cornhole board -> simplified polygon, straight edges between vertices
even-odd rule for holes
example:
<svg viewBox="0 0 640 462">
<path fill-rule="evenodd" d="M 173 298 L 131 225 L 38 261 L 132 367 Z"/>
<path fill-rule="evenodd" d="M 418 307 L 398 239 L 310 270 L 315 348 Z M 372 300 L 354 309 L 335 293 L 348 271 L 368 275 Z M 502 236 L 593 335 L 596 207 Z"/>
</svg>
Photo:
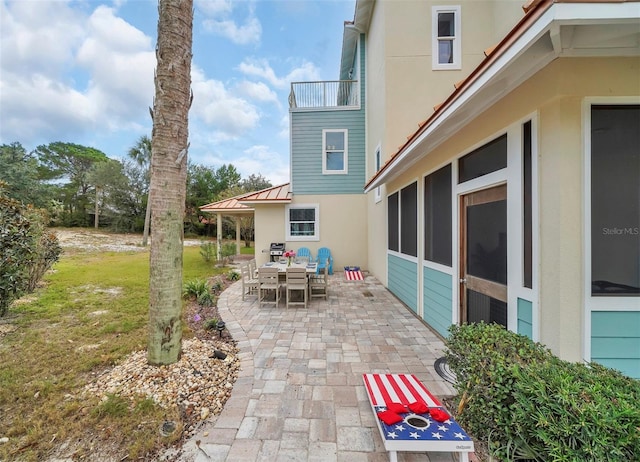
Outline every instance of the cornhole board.
<svg viewBox="0 0 640 462">
<path fill-rule="evenodd" d="M 362 272 L 359 270 L 345 270 L 345 277 L 347 281 L 363 281 L 364 279 Z"/>
<path fill-rule="evenodd" d="M 389 462 L 397 462 L 397 452 L 401 451 L 408 452 L 454 452 L 459 453 L 461 462 L 469 462 L 468 454 L 474 451 L 474 442 L 452 417 L 443 422 L 437 422 L 427 414 L 400 413 L 404 420 L 392 425 L 386 425 L 376 414 L 387 409 L 387 404 L 394 403 L 401 403 L 405 405 L 415 402 L 421 402 L 430 408 L 436 407 L 445 410 L 441 403 L 413 374 L 363 374 L 363 379 L 367 393 L 385 448 L 389 453 Z"/>
</svg>

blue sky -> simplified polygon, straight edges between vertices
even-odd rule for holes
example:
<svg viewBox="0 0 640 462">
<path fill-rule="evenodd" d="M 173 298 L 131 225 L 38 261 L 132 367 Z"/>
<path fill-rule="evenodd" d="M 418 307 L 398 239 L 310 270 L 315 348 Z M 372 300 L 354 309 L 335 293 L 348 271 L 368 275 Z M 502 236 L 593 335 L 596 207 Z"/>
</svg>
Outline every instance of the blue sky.
<svg viewBox="0 0 640 462">
<path fill-rule="evenodd" d="M 148 108 L 152 106 L 157 24 L 157 0 L 0 0 L 0 144 L 19 141 L 27 150 L 56 141 L 72 142 L 100 149 L 112 158 L 122 158 L 141 135 L 150 135 L 152 126 Z M 344 20 L 353 20 L 355 0 L 195 0 L 192 73 L 193 104 L 190 113 L 190 158 L 193 162 L 217 168 L 223 164 L 233 164 L 244 178 L 252 174 L 261 174 L 275 185 L 289 181 L 289 125 L 287 99 L 291 81 L 336 80 L 338 75 Z"/>
</svg>

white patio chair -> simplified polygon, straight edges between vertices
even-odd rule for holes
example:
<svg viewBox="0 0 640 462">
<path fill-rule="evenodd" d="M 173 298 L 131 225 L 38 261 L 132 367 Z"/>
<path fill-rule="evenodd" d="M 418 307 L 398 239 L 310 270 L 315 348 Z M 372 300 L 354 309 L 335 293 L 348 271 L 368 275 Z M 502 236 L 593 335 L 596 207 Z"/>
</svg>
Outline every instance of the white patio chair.
<svg viewBox="0 0 640 462">
<path fill-rule="evenodd" d="M 328 282 L 328 264 L 325 264 L 321 270 L 318 271 L 320 272 L 309 277 L 309 290 L 311 299 L 316 298 L 322 298 L 327 300 Z"/>
<path fill-rule="evenodd" d="M 285 285 L 286 291 L 286 305 L 288 309 L 292 305 L 301 305 L 307 308 L 308 298 L 308 293 L 307 272 L 305 268 L 294 268 L 290 267 L 286 269 L 286 281 Z M 294 293 L 299 291 L 302 301 L 292 301 L 292 293 Z"/>
<path fill-rule="evenodd" d="M 273 303 L 276 308 L 278 306 L 280 297 L 280 291 L 281 285 L 279 282 L 278 268 L 273 267 L 258 267 L 258 292 L 260 307 L 261 307 L 265 304 Z M 266 296 L 272 291 L 274 292 L 274 301 L 266 300 Z"/>
<path fill-rule="evenodd" d="M 245 300 L 245 295 L 253 295 L 258 293 L 258 289 L 259 283 L 258 278 L 254 277 L 249 265 L 248 264 L 244 264 L 240 266 L 242 285 L 242 300 Z"/>
</svg>

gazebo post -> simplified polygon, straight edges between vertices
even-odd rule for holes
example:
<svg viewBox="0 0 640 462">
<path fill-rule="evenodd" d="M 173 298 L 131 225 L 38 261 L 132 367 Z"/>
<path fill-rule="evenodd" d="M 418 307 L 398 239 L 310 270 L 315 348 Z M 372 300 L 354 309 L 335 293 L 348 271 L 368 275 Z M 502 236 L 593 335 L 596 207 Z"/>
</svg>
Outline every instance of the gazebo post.
<svg viewBox="0 0 640 462">
<path fill-rule="evenodd" d="M 240 229 L 241 231 L 240 221 L 241 223 L 241 216 L 237 216 L 235 217 L 236 227 L 236 255 L 240 255 L 241 254 L 240 249 L 241 235 Z"/>
<path fill-rule="evenodd" d="M 222 216 L 221 212 L 216 214 L 217 218 L 217 253 L 218 261 L 221 262 L 222 258 Z"/>
</svg>

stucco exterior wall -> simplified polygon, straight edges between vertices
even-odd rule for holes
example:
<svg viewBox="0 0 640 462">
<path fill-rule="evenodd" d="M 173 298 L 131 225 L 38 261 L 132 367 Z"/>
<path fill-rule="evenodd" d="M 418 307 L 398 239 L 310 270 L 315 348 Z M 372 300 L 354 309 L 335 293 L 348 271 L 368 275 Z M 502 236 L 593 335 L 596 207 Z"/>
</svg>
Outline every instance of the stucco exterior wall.
<svg viewBox="0 0 640 462">
<path fill-rule="evenodd" d="M 255 207 L 255 224 L 256 233 L 255 242 L 257 264 L 261 264 L 269 261 L 269 252 L 263 253 L 263 249 L 268 249 L 271 242 L 282 242 L 286 244 L 286 248 L 295 250 L 302 246 L 310 249 L 315 258 L 319 247 L 327 247 L 331 250 L 334 261 L 334 271 L 342 271 L 343 267 L 349 265 L 358 265 L 364 270 L 368 270 L 367 245 L 368 237 L 367 220 L 366 195 L 295 195 L 292 204 L 319 204 L 319 213 L 320 241 L 286 241 L 285 204 L 265 205 L 259 205 Z"/>
<path fill-rule="evenodd" d="M 465 154 L 478 145 L 504 132 L 506 128 L 531 116 L 537 121 L 536 142 L 538 149 L 534 154 L 537 160 L 538 176 L 536 201 L 539 211 L 538 228 L 533 230 L 539 241 L 539 251 L 534 256 L 534 264 L 538 265 L 537 291 L 539 307 L 538 339 L 565 360 L 578 361 L 584 358 L 585 293 L 584 188 L 584 163 L 583 102 L 586 97 L 615 97 L 640 95 L 638 80 L 640 73 L 640 57 L 629 58 L 567 58 L 554 61 L 474 120 L 452 138 L 430 153 L 407 172 L 387 185 L 387 190 L 391 192 Z"/>
</svg>

